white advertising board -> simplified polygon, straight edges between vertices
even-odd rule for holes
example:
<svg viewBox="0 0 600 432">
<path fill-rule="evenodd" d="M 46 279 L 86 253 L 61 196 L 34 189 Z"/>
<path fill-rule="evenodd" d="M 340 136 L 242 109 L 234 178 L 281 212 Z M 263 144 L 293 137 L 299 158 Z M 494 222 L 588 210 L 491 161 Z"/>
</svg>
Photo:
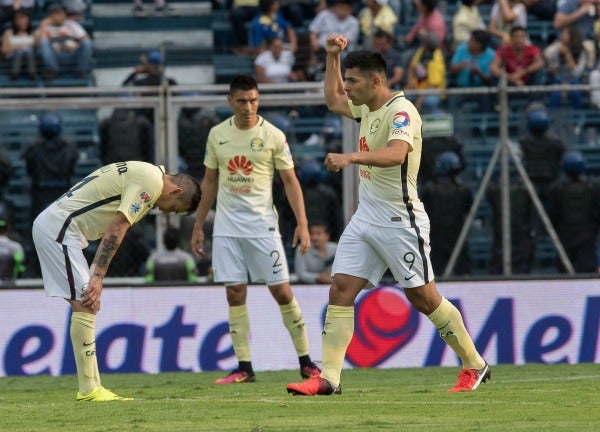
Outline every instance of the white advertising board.
<svg viewBox="0 0 600 432">
<path fill-rule="evenodd" d="M 490 364 L 521 364 L 529 362 L 556 363 L 600 362 L 599 337 L 600 309 L 600 280 L 587 280 L 474 282 L 439 284 L 439 290 L 460 308 L 477 347 Z M 228 332 L 226 303 L 224 287 L 166 287 L 104 288 L 101 308 L 97 318 L 97 354 L 101 372 L 128 372 L 155 373 L 166 371 L 230 370 L 237 366 Z M 382 286 L 374 290 L 364 291 L 357 300 L 355 334 L 347 353 L 346 367 L 373 367 L 454 366 L 459 364 L 458 359 L 439 337 L 431 322 L 412 308 L 398 287 Z M 0 290 L 0 376 L 45 374 L 58 375 L 74 373 L 75 369 L 69 337 L 70 307 L 65 300 L 46 297 L 43 290 Z M 277 370 L 298 368 L 298 360 L 276 304 L 264 286 L 250 286 L 247 305 L 250 313 L 252 359 L 255 370 Z M 320 360 L 322 322 L 328 299 L 328 286 L 299 286 L 292 287 L 305 317 L 313 360 Z"/>
</svg>

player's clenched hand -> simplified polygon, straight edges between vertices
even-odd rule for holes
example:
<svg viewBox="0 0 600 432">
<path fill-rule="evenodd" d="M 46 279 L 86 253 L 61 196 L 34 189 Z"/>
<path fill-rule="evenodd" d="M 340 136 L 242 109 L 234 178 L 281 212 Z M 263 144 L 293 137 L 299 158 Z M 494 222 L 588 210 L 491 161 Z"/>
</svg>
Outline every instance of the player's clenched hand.
<svg viewBox="0 0 600 432">
<path fill-rule="evenodd" d="M 305 255 L 308 251 L 310 246 L 310 235 L 308 229 L 306 225 L 298 225 L 295 230 L 293 239 L 292 243 L 292 247 L 296 247 L 299 242 L 300 246 L 300 251 L 301 255 Z"/>
<path fill-rule="evenodd" d="M 91 308 L 99 310 L 100 306 L 100 300 L 102 288 L 102 279 L 96 276 L 92 276 L 89 281 L 88 286 L 82 291 L 81 302 L 82 306 Z"/>
<path fill-rule="evenodd" d="M 191 249 L 194 256 L 199 259 L 205 255 L 205 252 L 203 248 L 204 238 L 204 232 L 202 228 L 197 229 L 195 226 L 192 234 L 191 245 Z"/>
<path fill-rule="evenodd" d="M 351 154 L 328 153 L 325 159 L 324 163 L 326 166 L 328 171 L 337 172 L 351 164 Z"/>
<path fill-rule="evenodd" d="M 348 41 L 346 37 L 340 34 L 331 34 L 327 37 L 326 46 L 326 52 L 332 54 L 338 54 L 348 46 Z"/>
</svg>

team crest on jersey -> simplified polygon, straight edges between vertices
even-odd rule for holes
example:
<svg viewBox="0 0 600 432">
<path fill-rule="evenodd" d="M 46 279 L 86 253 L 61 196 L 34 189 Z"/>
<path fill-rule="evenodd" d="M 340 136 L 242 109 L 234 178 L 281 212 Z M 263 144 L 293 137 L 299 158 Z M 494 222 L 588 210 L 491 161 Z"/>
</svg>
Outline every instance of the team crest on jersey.
<svg viewBox="0 0 600 432">
<path fill-rule="evenodd" d="M 381 120 L 378 118 L 371 123 L 369 132 L 370 132 L 371 135 L 375 134 L 379 129 L 380 128 Z"/>
<path fill-rule="evenodd" d="M 137 202 L 133 202 L 130 206 L 130 213 L 134 215 L 140 212 L 142 206 L 141 203 L 136 201 Z"/>
<path fill-rule="evenodd" d="M 402 128 L 406 127 L 410 125 L 410 118 L 407 112 L 403 111 L 402 112 L 398 112 L 394 114 L 392 120 L 392 124 L 394 128 Z"/>
<path fill-rule="evenodd" d="M 257 137 L 258 138 L 253 138 L 250 142 L 251 149 L 254 151 L 260 151 L 264 148 L 264 144 L 263 140 Z"/>
<path fill-rule="evenodd" d="M 140 194 L 140 198 L 144 203 L 148 203 L 151 199 L 149 193 L 144 191 Z"/>
<path fill-rule="evenodd" d="M 253 166 L 251 161 L 244 156 L 237 155 L 229 160 L 227 168 L 230 175 L 241 174 L 245 176 L 249 176 L 253 170 Z"/>
</svg>

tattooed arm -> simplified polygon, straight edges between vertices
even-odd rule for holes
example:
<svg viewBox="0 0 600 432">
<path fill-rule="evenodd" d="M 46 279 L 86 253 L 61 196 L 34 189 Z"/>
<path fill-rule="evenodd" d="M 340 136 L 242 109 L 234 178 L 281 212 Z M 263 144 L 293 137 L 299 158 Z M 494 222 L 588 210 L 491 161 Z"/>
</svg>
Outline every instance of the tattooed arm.
<svg viewBox="0 0 600 432">
<path fill-rule="evenodd" d="M 127 231 L 132 226 L 122 213 L 118 212 L 105 233 L 98 247 L 91 266 L 91 276 L 87 287 L 82 293 L 82 306 L 99 309 L 99 304 L 103 278 L 113 257 L 120 245 Z"/>
</svg>

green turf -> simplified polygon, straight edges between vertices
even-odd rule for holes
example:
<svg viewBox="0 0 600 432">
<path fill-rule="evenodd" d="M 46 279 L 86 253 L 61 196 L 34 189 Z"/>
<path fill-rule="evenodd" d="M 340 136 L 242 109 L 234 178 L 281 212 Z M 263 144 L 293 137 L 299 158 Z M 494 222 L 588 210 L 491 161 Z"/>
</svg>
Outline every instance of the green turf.
<svg viewBox="0 0 600 432">
<path fill-rule="evenodd" d="M 76 380 L 75 376 L 57 377 L 9 377 L 0 379 L 0 431 L 104 431 L 255 431 L 510 431 L 600 431 L 600 365 L 594 364 L 550 365 L 498 366 L 492 368 L 492 381 L 481 385 L 476 392 L 452 394 L 446 392 L 454 383 L 457 370 L 453 368 L 368 369 L 344 370 L 343 375 L 343 395 L 295 398 L 285 392 L 285 383 L 299 380 L 298 371 L 258 372 L 257 383 L 219 386 L 211 384 L 219 373 L 176 373 L 152 375 L 103 375 L 103 384 L 120 395 L 136 397 L 135 401 L 101 403 L 75 402 Z"/>
</svg>

